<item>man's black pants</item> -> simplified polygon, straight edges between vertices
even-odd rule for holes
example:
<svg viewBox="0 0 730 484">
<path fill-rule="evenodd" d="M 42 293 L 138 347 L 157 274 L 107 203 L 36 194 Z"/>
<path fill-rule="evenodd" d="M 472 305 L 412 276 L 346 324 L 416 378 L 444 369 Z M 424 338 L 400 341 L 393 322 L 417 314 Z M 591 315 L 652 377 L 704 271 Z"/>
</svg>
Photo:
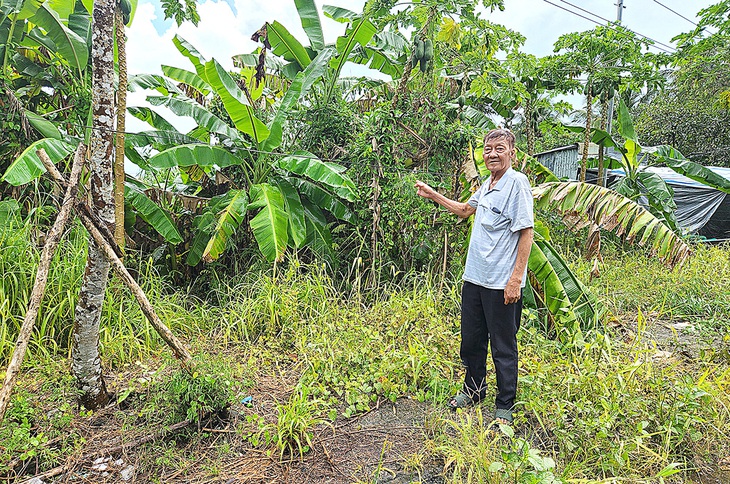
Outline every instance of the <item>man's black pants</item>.
<svg viewBox="0 0 730 484">
<path fill-rule="evenodd" d="M 491 342 L 491 351 L 495 369 L 497 386 L 496 409 L 511 409 L 515 402 L 517 383 L 518 361 L 518 352 L 516 335 L 519 328 L 522 309 L 522 297 L 515 303 L 504 305 L 504 290 L 488 289 L 465 281 L 462 290 L 461 323 L 461 346 L 460 355 L 466 371 L 463 391 L 475 401 L 485 398 L 486 387 L 486 360 L 488 348 Z"/>
</svg>

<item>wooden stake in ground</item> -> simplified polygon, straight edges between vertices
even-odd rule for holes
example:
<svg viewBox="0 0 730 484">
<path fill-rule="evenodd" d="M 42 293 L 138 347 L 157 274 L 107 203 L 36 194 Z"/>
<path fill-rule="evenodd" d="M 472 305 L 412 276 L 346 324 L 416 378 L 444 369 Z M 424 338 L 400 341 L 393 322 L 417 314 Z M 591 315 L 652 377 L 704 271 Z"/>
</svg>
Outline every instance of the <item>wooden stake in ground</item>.
<svg viewBox="0 0 730 484">
<path fill-rule="evenodd" d="M 131 291 L 137 300 L 144 314 L 157 332 L 173 351 L 174 355 L 180 360 L 186 370 L 191 371 L 192 358 L 187 349 L 161 320 L 141 288 L 131 275 L 115 252 L 111 244 L 88 215 L 82 210 L 77 210 L 80 220 L 109 261 L 112 268 Z M 62 175 L 56 168 L 43 149 L 37 151 L 38 156 L 51 176 L 63 186 L 66 182 Z"/>
<path fill-rule="evenodd" d="M 80 143 L 75 154 L 72 169 L 62 205 L 56 220 L 48 233 L 44 247 L 42 251 L 30 300 L 28 309 L 21 327 L 12 357 L 7 370 L 3 386 L 0 390 L 0 421 L 1 423 L 10 400 L 11 392 L 24 358 L 36 320 L 46 286 L 50 264 L 58 244 L 64 231 L 72 209 L 75 203 L 78 190 L 78 183 L 82 169 L 85 150 L 85 146 Z"/>
</svg>

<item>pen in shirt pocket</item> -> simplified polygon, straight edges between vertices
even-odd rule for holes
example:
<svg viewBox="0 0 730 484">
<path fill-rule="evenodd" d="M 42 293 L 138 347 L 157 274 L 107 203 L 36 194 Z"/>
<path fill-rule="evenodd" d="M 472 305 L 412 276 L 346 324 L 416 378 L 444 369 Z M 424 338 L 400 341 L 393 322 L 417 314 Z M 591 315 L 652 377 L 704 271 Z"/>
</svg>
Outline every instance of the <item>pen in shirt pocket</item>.
<svg viewBox="0 0 730 484">
<path fill-rule="evenodd" d="M 491 209 L 494 213 L 502 215 L 501 214 L 502 212 L 498 209 L 495 207 L 491 207 Z"/>
</svg>

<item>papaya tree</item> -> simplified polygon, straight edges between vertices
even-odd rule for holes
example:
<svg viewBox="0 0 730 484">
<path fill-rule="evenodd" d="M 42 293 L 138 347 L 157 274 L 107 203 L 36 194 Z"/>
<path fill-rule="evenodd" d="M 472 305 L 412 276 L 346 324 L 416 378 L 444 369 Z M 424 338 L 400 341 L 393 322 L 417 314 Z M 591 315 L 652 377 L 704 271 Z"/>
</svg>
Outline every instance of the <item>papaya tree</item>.
<svg viewBox="0 0 730 484">
<path fill-rule="evenodd" d="M 663 80 L 655 66 L 655 57 L 642 51 L 652 43 L 640 38 L 633 32 L 619 25 L 612 24 L 608 26 L 599 26 L 589 31 L 564 34 L 554 43 L 554 51 L 558 54 L 554 58 L 555 65 L 564 73 L 561 84 L 564 90 L 571 92 L 581 92 L 585 97 L 585 128 L 583 152 L 581 158 L 579 180 L 585 181 L 589 145 L 592 136 L 591 131 L 593 123 L 593 104 L 596 98 L 608 84 L 606 80 L 619 85 L 630 82 L 634 85 Z"/>
</svg>

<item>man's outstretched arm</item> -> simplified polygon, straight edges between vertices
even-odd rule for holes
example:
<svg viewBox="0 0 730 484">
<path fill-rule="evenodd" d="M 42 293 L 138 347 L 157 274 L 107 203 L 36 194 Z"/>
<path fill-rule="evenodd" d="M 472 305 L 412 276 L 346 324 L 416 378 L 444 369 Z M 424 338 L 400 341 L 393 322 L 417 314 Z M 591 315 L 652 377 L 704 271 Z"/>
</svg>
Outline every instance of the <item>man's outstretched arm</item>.
<svg viewBox="0 0 730 484">
<path fill-rule="evenodd" d="M 465 218 L 475 213 L 476 209 L 467 203 L 458 202 L 448 198 L 438 192 L 428 185 L 420 181 L 415 182 L 415 187 L 417 190 L 417 195 L 432 200 L 445 208 L 454 214 L 462 218 Z"/>
</svg>

